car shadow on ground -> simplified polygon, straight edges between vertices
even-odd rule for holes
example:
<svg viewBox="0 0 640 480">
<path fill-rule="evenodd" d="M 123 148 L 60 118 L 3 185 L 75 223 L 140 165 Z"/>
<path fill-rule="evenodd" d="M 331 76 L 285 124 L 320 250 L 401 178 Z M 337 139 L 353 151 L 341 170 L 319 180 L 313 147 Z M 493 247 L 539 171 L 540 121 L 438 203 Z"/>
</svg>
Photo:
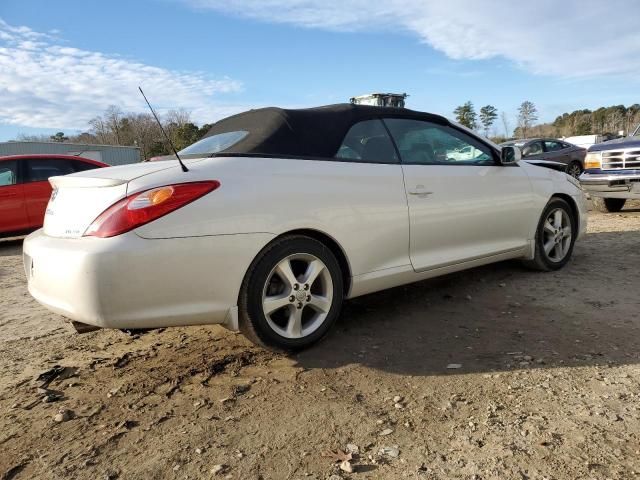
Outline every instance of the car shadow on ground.
<svg viewBox="0 0 640 480">
<path fill-rule="evenodd" d="M 640 336 L 640 301 L 636 279 L 640 266 L 639 231 L 588 234 L 586 241 L 578 243 L 572 260 L 562 271 L 547 273 L 531 272 L 514 261 L 490 265 L 384 291 L 347 301 L 342 315 L 326 339 L 314 347 L 290 357 L 298 367 L 335 369 L 351 365 L 359 365 L 388 373 L 404 375 L 452 375 L 477 372 L 509 371 L 518 368 L 547 368 L 601 364 L 636 364 L 640 358 L 637 341 Z M 232 335 L 220 328 L 188 327 L 193 336 L 191 354 L 170 358 L 177 371 L 192 369 L 195 355 L 211 352 L 211 338 L 218 338 L 220 348 L 262 354 L 261 349 L 253 346 L 241 336 Z M 22 240 L 0 241 L 0 256 L 20 255 Z M 169 341 L 173 328 L 155 332 L 148 341 Z M 72 340 L 80 344 L 94 342 L 89 334 Z M 175 355 L 170 349 L 160 354 Z M 109 335 L 107 330 L 95 335 Z"/>
<path fill-rule="evenodd" d="M 572 262 L 559 272 L 545 273 L 528 271 L 517 262 L 504 262 L 380 292 L 346 302 L 342 317 L 327 338 L 317 346 L 294 357 L 298 365 L 307 368 L 336 368 L 354 364 L 403 375 L 456 374 L 530 368 L 638 363 L 640 359 L 637 340 L 640 336 L 640 292 L 634 279 L 640 267 L 640 252 L 637 248 L 640 232 L 590 233 L 589 241 L 577 245 Z"/>
</svg>

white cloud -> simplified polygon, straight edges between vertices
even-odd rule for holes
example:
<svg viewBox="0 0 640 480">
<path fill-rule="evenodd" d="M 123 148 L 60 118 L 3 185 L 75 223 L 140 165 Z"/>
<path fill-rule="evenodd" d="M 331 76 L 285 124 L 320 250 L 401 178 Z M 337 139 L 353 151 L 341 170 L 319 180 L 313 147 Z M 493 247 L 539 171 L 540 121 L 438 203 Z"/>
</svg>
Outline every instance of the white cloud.
<svg viewBox="0 0 640 480">
<path fill-rule="evenodd" d="M 640 17 L 640 3 L 636 0 L 535 0 L 527 2 L 508 0 L 389 0 L 382 2 L 367 0 L 181 0 L 195 7 L 209 9 L 270 22 L 285 23 L 310 28 L 320 28 L 341 31 L 385 30 L 412 34 L 451 58 L 478 60 L 502 57 L 514 62 L 530 72 L 565 77 L 578 77 L 604 75 L 636 75 L 640 68 L 640 29 L 637 24 Z"/>
<path fill-rule="evenodd" d="M 40 33 L 23 26 L 10 26 L 0 18 L 0 123 L 33 127 L 86 129 L 88 120 L 101 113 L 110 105 L 114 104 L 126 111 L 142 111 L 147 108 L 137 89 L 140 84 L 153 103 L 167 109 L 183 108 L 190 111 L 194 119 L 200 122 L 209 122 L 243 109 L 239 106 L 221 106 L 219 95 L 241 91 L 242 83 L 226 77 L 214 78 L 204 73 L 175 71 L 149 65 L 119 56 L 62 46 L 50 34 Z"/>
</svg>

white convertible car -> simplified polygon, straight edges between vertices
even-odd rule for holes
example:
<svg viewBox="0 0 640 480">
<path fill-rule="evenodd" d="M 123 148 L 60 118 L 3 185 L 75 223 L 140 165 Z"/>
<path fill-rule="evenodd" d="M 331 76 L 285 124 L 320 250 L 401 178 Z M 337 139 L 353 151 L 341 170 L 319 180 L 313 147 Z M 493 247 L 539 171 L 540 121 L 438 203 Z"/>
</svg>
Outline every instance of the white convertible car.
<svg viewBox="0 0 640 480">
<path fill-rule="evenodd" d="M 24 264 L 31 294 L 46 307 L 83 325 L 127 329 L 215 323 L 240 330 L 254 342 L 276 349 L 293 350 L 307 347 L 325 335 L 339 315 L 343 300 L 427 278 L 503 260 L 519 258 L 539 270 L 557 270 L 569 261 L 575 240 L 584 232 L 587 218 L 585 197 L 577 182 L 566 174 L 521 162 L 517 147 L 500 148 L 440 116 L 403 109 L 346 105 L 295 110 L 268 108 L 241 113 L 216 123 L 204 139 L 179 152 L 188 171 L 184 171 L 176 159 L 89 171 L 49 179 L 54 187 L 42 229 L 30 235 L 24 242 Z"/>
</svg>

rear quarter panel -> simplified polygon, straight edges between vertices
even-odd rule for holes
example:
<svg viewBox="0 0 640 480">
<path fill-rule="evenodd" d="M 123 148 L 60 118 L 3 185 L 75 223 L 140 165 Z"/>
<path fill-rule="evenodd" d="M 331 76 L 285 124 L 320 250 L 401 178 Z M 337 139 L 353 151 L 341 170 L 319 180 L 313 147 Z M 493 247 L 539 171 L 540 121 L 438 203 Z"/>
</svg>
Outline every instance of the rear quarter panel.
<svg viewBox="0 0 640 480">
<path fill-rule="evenodd" d="M 343 248 L 349 261 L 352 275 L 356 275 L 409 264 L 408 250 L 409 240 L 408 211 L 401 166 L 397 165 L 374 164 L 313 160 L 258 158 L 214 158 L 193 165 L 186 174 L 177 167 L 133 180 L 129 185 L 128 194 L 161 185 L 207 179 L 214 179 L 221 182 L 220 188 L 195 202 L 136 230 L 137 234 L 145 238 L 164 238 L 251 233 L 270 233 L 276 235 L 299 229 L 317 230 L 330 236 Z"/>
</svg>

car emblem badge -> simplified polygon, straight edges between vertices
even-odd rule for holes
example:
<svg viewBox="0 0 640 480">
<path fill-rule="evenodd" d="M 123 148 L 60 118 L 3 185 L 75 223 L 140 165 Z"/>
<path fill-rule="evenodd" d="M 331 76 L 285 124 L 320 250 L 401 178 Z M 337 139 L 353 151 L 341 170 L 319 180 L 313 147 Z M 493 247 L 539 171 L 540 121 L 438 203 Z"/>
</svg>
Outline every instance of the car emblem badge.
<svg viewBox="0 0 640 480">
<path fill-rule="evenodd" d="M 305 292 L 301 290 L 296 293 L 296 298 L 301 301 L 305 299 L 306 297 L 306 292 Z"/>
<path fill-rule="evenodd" d="M 58 192 L 58 189 L 56 188 L 54 189 L 53 190 L 51 196 L 50 201 L 53 202 L 57 196 Z"/>
</svg>

